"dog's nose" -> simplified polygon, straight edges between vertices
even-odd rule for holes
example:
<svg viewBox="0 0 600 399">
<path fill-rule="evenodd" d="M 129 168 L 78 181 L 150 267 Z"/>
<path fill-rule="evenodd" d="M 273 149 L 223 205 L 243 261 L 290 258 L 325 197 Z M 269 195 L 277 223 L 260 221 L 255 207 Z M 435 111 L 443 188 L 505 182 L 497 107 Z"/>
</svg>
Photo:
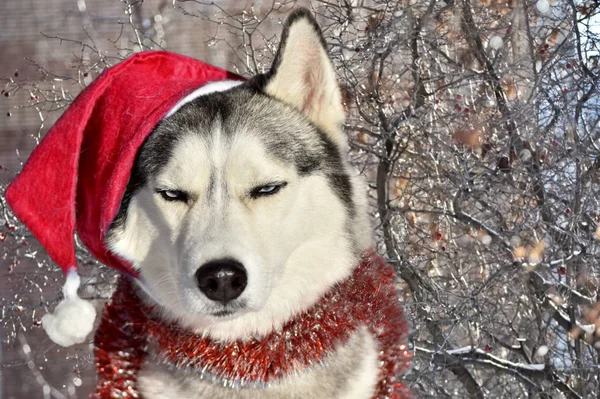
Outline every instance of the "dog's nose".
<svg viewBox="0 0 600 399">
<path fill-rule="evenodd" d="M 238 261 L 231 259 L 223 259 L 206 263 L 198 269 L 195 276 L 197 284 L 200 289 L 209 299 L 221 302 L 224 304 L 240 296 L 247 284 L 247 275 L 244 266 Z"/>
</svg>

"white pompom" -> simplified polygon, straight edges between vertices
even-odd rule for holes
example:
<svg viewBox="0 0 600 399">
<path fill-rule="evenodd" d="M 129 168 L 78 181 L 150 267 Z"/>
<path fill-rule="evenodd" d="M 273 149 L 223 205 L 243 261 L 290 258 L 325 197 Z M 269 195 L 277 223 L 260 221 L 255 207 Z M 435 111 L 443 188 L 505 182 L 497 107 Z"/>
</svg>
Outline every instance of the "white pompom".
<svg viewBox="0 0 600 399">
<path fill-rule="evenodd" d="M 86 338 L 93 329 L 96 316 L 96 311 L 93 305 L 88 301 L 81 299 L 77 294 L 77 290 L 80 284 L 80 279 L 76 271 L 73 270 L 68 273 L 65 285 L 63 287 L 64 298 L 56 308 L 53 314 L 47 314 L 43 316 L 41 321 L 44 329 L 52 341 L 59 345 L 65 347 L 84 342 Z"/>
</svg>

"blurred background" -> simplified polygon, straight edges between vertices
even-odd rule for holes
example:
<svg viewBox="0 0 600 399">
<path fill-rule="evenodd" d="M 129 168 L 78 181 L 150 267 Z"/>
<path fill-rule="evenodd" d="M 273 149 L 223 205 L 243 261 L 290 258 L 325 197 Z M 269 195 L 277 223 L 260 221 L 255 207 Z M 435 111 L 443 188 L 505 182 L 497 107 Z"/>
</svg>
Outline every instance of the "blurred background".
<svg viewBox="0 0 600 399">
<path fill-rule="evenodd" d="M 590 0 L 375 0 L 311 1 L 89 0 L 3 0 L 0 4 L 0 185 L 2 192 L 44 134 L 78 93 L 105 69 L 137 51 L 163 49 L 188 55 L 247 76 L 266 71 L 275 52 L 283 18 L 294 7 L 307 6 L 316 14 L 330 49 L 348 115 L 345 127 L 351 144 L 350 159 L 367 180 L 378 252 L 394 265 L 399 275 L 398 290 L 413 328 L 409 343 L 414 355 L 410 371 L 402 377 L 420 398 L 584 398 L 600 396 L 600 307 L 597 296 L 600 279 L 600 118 L 599 106 L 600 4 Z M 63 275 L 0 199 L 0 316 L 1 340 L 0 398 L 85 398 L 95 387 L 92 342 L 66 349 L 55 346 L 40 328 L 39 319 L 60 301 Z M 82 294 L 101 308 L 114 288 L 115 273 L 96 263 L 77 241 L 79 263 L 84 283 Z"/>
</svg>

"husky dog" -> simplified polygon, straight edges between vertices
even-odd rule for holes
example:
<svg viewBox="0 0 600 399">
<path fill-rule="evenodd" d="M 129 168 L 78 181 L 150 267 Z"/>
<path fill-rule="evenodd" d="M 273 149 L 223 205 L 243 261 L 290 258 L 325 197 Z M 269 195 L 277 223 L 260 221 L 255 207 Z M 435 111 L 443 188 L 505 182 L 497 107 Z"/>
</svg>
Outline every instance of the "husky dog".
<svg viewBox="0 0 600 399">
<path fill-rule="evenodd" d="M 294 10 L 285 23 L 281 42 L 270 71 L 244 82 L 224 81 L 208 84 L 184 99 L 161 121 L 139 150 L 122 204 L 106 239 L 111 250 L 138 267 L 144 299 L 159 309 L 162 319 L 216 340 L 225 342 L 263 336 L 281 327 L 294 316 L 310 307 L 337 283 L 349 277 L 372 242 L 365 187 L 345 158 L 348 147 L 342 128 L 344 111 L 338 83 L 319 27 L 307 9 Z M 325 368 L 313 367 L 260 390 L 234 390 L 190 372 L 148 360 L 140 367 L 138 388 L 144 398 L 370 398 L 373 394 L 379 371 L 378 350 L 372 334 L 363 327 L 329 357 Z"/>
</svg>

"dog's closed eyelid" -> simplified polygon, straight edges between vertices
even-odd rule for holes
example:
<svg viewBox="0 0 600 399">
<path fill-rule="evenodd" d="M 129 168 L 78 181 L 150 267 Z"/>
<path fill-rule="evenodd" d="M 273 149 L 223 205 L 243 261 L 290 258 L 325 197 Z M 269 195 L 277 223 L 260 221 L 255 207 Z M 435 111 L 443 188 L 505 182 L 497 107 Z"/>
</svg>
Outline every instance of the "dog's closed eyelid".
<svg viewBox="0 0 600 399">
<path fill-rule="evenodd" d="M 155 188 L 155 193 L 161 196 L 165 201 L 170 202 L 179 202 L 188 203 L 191 197 L 191 195 L 183 190 L 171 189 L 159 188 Z"/>
<path fill-rule="evenodd" d="M 288 183 L 284 181 L 277 181 L 279 182 L 274 182 L 257 185 L 249 191 L 249 197 L 253 199 L 274 195 L 280 191 L 288 185 Z"/>
</svg>

